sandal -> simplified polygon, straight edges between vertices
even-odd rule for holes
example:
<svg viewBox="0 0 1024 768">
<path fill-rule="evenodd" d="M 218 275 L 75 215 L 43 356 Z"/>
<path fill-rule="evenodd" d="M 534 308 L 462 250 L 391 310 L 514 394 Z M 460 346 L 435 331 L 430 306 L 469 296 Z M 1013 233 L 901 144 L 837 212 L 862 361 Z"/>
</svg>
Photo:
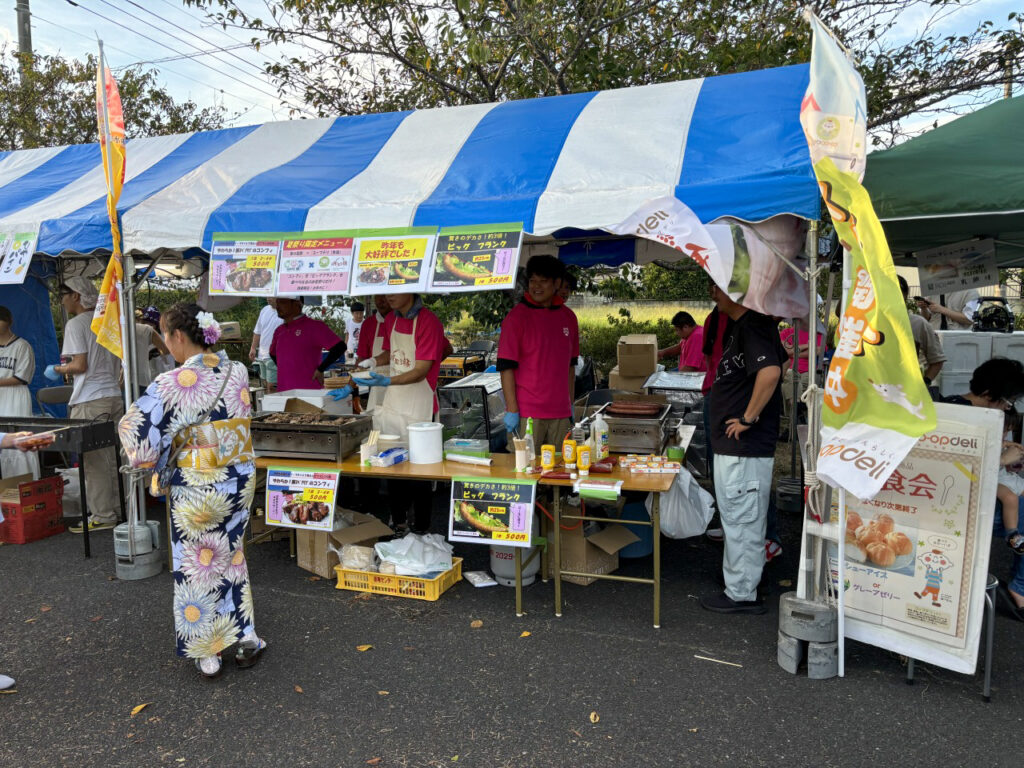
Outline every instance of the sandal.
<svg viewBox="0 0 1024 768">
<path fill-rule="evenodd" d="M 1017 531 L 1014 531 L 1006 537 L 1006 544 L 1018 555 L 1024 555 L 1024 535 Z"/>
<path fill-rule="evenodd" d="M 1000 597 L 1000 601 L 1005 611 L 1012 617 L 1019 621 L 1024 622 L 1024 607 L 1018 607 L 1007 587 L 1001 581 L 997 589 L 997 593 Z"/>
<path fill-rule="evenodd" d="M 208 679 L 214 679 L 220 676 L 223 670 L 223 666 L 221 658 L 221 654 L 217 653 L 216 657 L 206 657 L 209 658 L 216 658 L 217 662 L 217 666 L 215 671 L 210 672 L 204 669 L 203 666 L 205 659 L 195 658 L 195 666 L 202 676 Z"/>
<path fill-rule="evenodd" d="M 235 657 L 236 666 L 240 668 L 248 668 L 257 664 L 262 654 L 268 645 L 264 640 L 260 639 L 256 646 L 248 646 L 240 644 L 237 649 Z"/>
</svg>

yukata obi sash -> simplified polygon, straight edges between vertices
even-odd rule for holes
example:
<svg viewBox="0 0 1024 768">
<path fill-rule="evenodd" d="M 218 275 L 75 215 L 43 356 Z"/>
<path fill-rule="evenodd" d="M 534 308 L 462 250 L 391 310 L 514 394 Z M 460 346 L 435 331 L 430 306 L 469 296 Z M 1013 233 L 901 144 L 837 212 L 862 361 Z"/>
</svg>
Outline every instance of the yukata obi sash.
<svg viewBox="0 0 1024 768">
<path fill-rule="evenodd" d="M 211 470 L 235 464 L 254 461 L 250 429 L 250 418 L 244 417 L 217 420 L 201 425 L 191 427 L 187 429 L 186 443 L 177 457 L 176 464 L 180 469 Z"/>
</svg>

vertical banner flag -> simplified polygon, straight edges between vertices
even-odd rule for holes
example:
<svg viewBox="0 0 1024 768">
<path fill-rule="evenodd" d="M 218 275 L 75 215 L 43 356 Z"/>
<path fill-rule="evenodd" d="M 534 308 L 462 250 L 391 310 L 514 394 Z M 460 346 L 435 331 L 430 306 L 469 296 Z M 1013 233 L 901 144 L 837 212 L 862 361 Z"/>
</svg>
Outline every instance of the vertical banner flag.
<svg viewBox="0 0 1024 768">
<path fill-rule="evenodd" d="M 819 186 L 846 254 L 848 287 L 835 350 L 825 381 L 821 439 L 817 474 L 829 483 L 847 490 L 863 501 L 874 497 L 924 433 L 936 428 L 935 410 L 919 368 L 908 316 L 884 233 L 862 182 L 866 155 L 866 101 L 863 81 L 828 30 L 809 11 L 804 14 L 814 30 L 810 82 L 801 107 L 801 119 Z"/>
<path fill-rule="evenodd" d="M 98 128 L 104 171 L 107 187 L 107 208 L 112 234 L 112 253 L 105 272 L 91 326 L 99 344 L 118 357 L 123 358 L 120 322 L 121 317 L 119 289 L 123 276 L 121 241 L 117 212 L 117 205 L 125 177 L 126 156 L 124 119 L 117 85 L 104 59 L 101 45 L 97 68 L 96 101 Z"/>
</svg>

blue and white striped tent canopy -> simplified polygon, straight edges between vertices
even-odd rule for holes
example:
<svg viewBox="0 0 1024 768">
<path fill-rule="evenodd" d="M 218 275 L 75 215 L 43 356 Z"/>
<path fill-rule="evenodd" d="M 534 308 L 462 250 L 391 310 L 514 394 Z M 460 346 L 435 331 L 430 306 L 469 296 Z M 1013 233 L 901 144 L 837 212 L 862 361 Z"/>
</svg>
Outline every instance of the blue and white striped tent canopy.
<svg viewBox="0 0 1024 768">
<path fill-rule="evenodd" d="M 137 252 L 208 250 L 213 232 L 272 232 L 522 222 L 527 233 L 543 236 L 565 228 L 600 229 L 624 220 L 648 200 L 674 194 L 706 222 L 725 216 L 757 222 L 785 212 L 816 219 L 820 200 L 798 116 L 808 77 L 807 64 L 731 75 L 623 89 L 500 103 L 326 119 L 292 121 L 128 141 L 126 182 L 119 202 L 125 250 Z M 111 237 L 105 211 L 105 187 L 98 144 L 16 151 L 0 154 L 0 231 L 40 231 L 37 252 L 53 255 L 111 248 Z"/>
</svg>

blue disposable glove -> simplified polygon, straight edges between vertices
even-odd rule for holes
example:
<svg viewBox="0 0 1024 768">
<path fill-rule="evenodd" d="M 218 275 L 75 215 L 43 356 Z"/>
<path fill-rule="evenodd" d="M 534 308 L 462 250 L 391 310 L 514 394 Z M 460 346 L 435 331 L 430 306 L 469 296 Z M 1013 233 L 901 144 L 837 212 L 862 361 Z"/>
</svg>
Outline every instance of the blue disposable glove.
<svg viewBox="0 0 1024 768">
<path fill-rule="evenodd" d="M 347 385 L 340 388 L 329 391 L 328 394 L 332 399 L 336 401 L 344 399 L 353 394 L 353 388 L 351 385 Z"/>
<path fill-rule="evenodd" d="M 360 385 L 372 387 L 377 386 L 385 387 L 390 385 L 391 381 L 390 377 L 379 374 L 375 372 L 369 372 L 369 379 L 353 377 L 353 381 Z"/>
<path fill-rule="evenodd" d="M 55 371 L 56 364 L 52 364 L 47 366 L 44 372 L 44 376 L 48 379 L 52 381 L 58 381 L 62 378 L 60 374 Z"/>
<path fill-rule="evenodd" d="M 508 434 L 516 433 L 520 422 L 520 415 L 516 412 L 506 412 L 504 415 L 503 420 Z"/>
</svg>

